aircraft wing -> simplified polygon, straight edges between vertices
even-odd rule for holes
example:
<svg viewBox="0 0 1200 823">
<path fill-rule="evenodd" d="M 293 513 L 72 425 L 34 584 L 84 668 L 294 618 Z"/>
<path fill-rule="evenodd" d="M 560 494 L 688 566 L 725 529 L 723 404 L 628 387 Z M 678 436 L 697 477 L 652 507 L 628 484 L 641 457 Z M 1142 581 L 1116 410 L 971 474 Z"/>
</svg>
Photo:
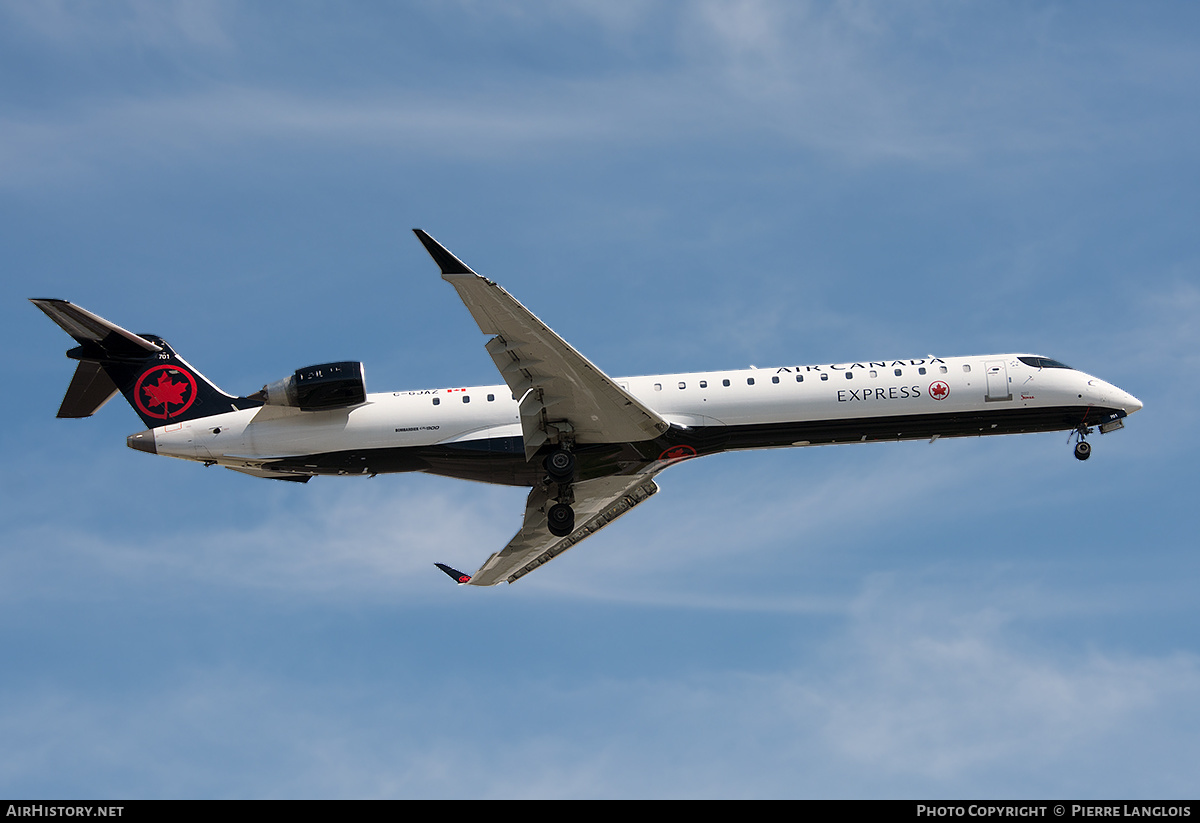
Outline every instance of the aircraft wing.
<svg viewBox="0 0 1200 823">
<path fill-rule="evenodd" d="M 527 461 L 557 433 L 571 434 L 577 443 L 613 443 L 638 442 L 655 438 L 670 427 L 666 421 L 627 392 L 549 328 L 497 284 L 475 273 L 424 231 L 413 230 L 441 269 L 443 279 L 452 284 L 484 334 L 495 335 L 485 346 L 515 398 L 521 398 L 520 413 Z"/>
<path fill-rule="evenodd" d="M 502 550 L 494 554 L 470 577 L 438 563 L 440 568 L 461 583 L 491 586 L 503 581 L 511 583 L 546 563 L 588 537 L 657 492 L 659 488 L 652 478 L 664 464 L 655 464 L 657 468 L 640 474 L 602 477 L 573 484 L 576 523 L 583 523 L 565 537 L 554 537 L 548 529 L 546 511 L 552 502 L 547 485 L 535 486 L 528 495 L 522 528 Z"/>
</svg>

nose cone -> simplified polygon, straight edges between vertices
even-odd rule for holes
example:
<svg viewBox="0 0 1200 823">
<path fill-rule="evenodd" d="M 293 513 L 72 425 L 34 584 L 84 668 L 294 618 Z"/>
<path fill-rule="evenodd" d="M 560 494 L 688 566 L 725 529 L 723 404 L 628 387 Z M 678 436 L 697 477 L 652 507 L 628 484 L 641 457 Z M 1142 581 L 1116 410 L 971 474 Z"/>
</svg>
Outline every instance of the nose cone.
<svg viewBox="0 0 1200 823">
<path fill-rule="evenodd" d="M 1118 408 L 1123 410 L 1127 415 L 1135 412 L 1143 408 L 1142 402 L 1129 393 L 1110 383 L 1094 378 L 1088 379 L 1088 385 L 1091 392 L 1090 396 L 1097 405 L 1109 408 Z"/>
<path fill-rule="evenodd" d="M 148 430 L 127 436 L 127 447 L 152 454 L 157 454 L 156 446 L 153 431 Z"/>
</svg>

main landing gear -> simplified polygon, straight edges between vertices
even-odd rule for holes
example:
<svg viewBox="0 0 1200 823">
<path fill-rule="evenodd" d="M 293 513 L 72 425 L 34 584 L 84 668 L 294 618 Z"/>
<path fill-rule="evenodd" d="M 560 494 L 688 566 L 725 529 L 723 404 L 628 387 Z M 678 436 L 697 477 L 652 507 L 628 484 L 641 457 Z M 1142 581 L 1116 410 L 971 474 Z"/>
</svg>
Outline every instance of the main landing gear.
<svg viewBox="0 0 1200 823">
<path fill-rule="evenodd" d="M 569 484 L 574 478 L 576 466 L 576 458 L 571 452 L 564 449 L 560 449 L 547 456 L 543 462 L 543 466 L 552 481 L 561 484 Z"/>
<path fill-rule="evenodd" d="M 574 530 L 575 518 L 571 505 L 574 501 L 572 486 L 574 480 L 577 462 L 574 454 L 564 448 L 560 448 L 546 457 L 542 463 L 547 473 L 547 480 L 558 485 L 557 502 L 549 507 L 546 512 L 549 531 L 556 537 L 565 537 Z"/>
<path fill-rule="evenodd" d="M 570 505 L 562 503 L 554 503 L 547 511 L 548 528 L 552 535 L 559 537 L 564 537 L 570 534 L 574 529 L 574 512 Z"/>
</svg>

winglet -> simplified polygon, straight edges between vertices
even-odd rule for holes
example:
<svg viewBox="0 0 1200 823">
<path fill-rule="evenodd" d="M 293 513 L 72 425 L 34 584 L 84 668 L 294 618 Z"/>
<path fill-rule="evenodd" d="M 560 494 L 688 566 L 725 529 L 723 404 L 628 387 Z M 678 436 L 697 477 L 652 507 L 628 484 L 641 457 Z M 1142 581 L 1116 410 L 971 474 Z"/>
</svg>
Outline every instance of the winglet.
<svg viewBox="0 0 1200 823">
<path fill-rule="evenodd" d="M 476 274 L 472 270 L 424 231 L 420 229 L 412 229 L 441 270 L 442 274 Z"/>
<path fill-rule="evenodd" d="M 460 585 L 469 583 L 472 577 L 447 565 L 440 563 L 435 563 L 436 566 Z"/>
</svg>

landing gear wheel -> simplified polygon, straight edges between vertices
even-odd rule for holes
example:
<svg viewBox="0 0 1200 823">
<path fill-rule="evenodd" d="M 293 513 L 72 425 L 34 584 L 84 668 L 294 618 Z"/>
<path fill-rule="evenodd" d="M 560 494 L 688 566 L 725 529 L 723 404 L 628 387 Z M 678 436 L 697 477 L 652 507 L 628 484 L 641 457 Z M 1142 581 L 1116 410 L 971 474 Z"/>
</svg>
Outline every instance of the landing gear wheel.
<svg viewBox="0 0 1200 823">
<path fill-rule="evenodd" d="M 574 529 L 574 512 L 570 506 L 560 503 L 556 503 L 550 507 L 547 513 L 548 526 L 551 534 L 557 537 L 564 537 L 570 534 Z"/>
<path fill-rule="evenodd" d="M 561 484 L 570 483 L 574 477 L 576 466 L 575 456 L 570 452 L 560 449 L 547 456 L 543 462 L 544 467 L 553 482 Z"/>
<path fill-rule="evenodd" d="M 1079 460 L 1083 461 L 1088 459 L 1091 455 L 1092 450 L 1090 445 L 1087 441 L 1081 440 L 1076 444 L 1074 451 L 1075 457 Z"/>
</svg>

